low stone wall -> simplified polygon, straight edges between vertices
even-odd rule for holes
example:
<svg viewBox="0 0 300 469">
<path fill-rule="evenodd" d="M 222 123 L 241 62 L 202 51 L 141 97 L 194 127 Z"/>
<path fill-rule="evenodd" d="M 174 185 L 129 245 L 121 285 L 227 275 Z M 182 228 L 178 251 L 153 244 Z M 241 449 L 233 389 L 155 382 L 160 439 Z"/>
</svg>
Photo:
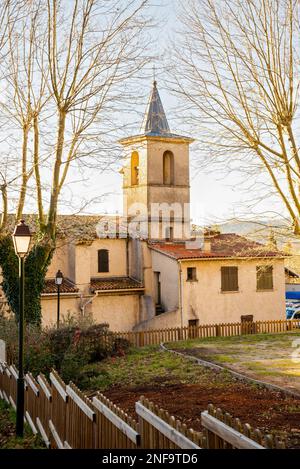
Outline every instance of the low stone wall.
<svg viewBox="0 0 300 469">
<path fill-rule="evenodd" d="M 166 329 L 172 327 L 172 328 L 181 327 L 180 313 L 179 309 L 174 311 L 166 312 L 147 320 L 140 323 L 132 329 L 135 331 L 156 330 L 159 329 Z"/>
</svg>

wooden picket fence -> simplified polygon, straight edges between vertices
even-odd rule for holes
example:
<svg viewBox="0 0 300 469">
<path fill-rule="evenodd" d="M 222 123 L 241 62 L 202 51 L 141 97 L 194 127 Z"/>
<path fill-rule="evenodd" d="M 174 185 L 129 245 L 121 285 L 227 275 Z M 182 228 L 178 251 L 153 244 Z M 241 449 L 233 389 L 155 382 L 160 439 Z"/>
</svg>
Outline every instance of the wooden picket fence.
<svg viewBox="0 0 300 469">
<path fill-rule="evenodd" d="M 149 345 L 158 345 L 163 342 L 172 342 L 191 339 L 215 337 L 226 337 L 253 334 L 264 334 L 289 332 L 300 328 L 300 320 L 271 320 L 269 321 L 257 321 L 234 323 L 209 324 L 196 326 L 159 329 L 155 330 L 132 331 L 126 332 L 113 332 L 114 338 L 121 338 L 126 340 L 135 347 L 141 347 Z"/>
<path fill-rule="evenodd" d="M 253 430 L 249 425 L 242 425 L 240 421 L 211 406 L 206 412 L 202 412 L 201 417 L 203 432 L 197 432 L 189 428 L 176 418 L 143 397 L 136 404 L 137 421 L 129 416 L 100 393 L 90 399 L 86 396 L 71 382 L 67 386 L 54 369 L 50 374 L 50 382 L 41 374 L 36 378 L 30 373 L 26 374 L 25 381 L 25 417 L 32 430 L 35 434 L 39 432 L 48 448 L 69 449 L 81 448 L 86 449 L 134 449 L 138 448 L 153 449 L 204 449 L 227 448 L 246 449 L 283 448 L 284 444 L 276 437 L 269 435 L 265 436 L 257 429 Z M 16 382 L 19 373 L 14 366 L 0 363 L 0 397 L 16 408 Z"/>
<path fill-rule="evenodd" d="M 207 448 L 214 449 L 261 449 L 265 448 L 270 449 L 285 449 L 285 446 L 282 440 L 276 435 L 265 435 L 258 429 L 254 429 L 248 424 L 242 424 L 239 418 L 234 418 L 228 413 L 224 413 L 221 409 L 217 408 L 210 404 L 207 411 L 201 413 L 201 423 L 205 430 L 205 433 Z"/>
<path fill-rule="evenodd" d="M 139 421 L 139 428 L 141 435 L 142 447 L 149 449 L 176 449 L 180 448 L 189 449 L 193 449 L 206 448 L 206 440 L 202 432 L 196 432 L 192 429 L 188 429 L 187 426 L 163 409 L 160 408 L 142 396 L 139 402 L 136 403 L 136 411 Z"/>
</svg>

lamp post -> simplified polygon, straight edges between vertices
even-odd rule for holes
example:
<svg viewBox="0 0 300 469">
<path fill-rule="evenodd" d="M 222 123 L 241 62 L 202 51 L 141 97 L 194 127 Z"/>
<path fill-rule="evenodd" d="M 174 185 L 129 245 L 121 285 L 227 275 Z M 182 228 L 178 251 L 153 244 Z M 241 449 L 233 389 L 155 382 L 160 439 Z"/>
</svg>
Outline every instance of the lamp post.
<svg viewBox="0 0 300 469">
<path fill-rule="evenodd" d="M 59 269 L 56 275 L 55 280 L 55 281 L 57 288 L 57 329 L 59 328 L 60 314 L 60 288 L 63 282 L 63 275 L 61 271 Z"/>
<path fill-rule="evenodd" d="M 17 396 L 16 423 L 16 435 L 23 438 L 24 426 L 24 371 L 23 367 L 24 357 L 24 277 L 25 279 L 24 270 L 24 261 L 30 247 L 31 235 L 29 228 L 22 219 L 15 228 L 12 236 L 14 245 L 15 252 L 19 259 L 19 339 L 18 362 Z"/>
</svg>

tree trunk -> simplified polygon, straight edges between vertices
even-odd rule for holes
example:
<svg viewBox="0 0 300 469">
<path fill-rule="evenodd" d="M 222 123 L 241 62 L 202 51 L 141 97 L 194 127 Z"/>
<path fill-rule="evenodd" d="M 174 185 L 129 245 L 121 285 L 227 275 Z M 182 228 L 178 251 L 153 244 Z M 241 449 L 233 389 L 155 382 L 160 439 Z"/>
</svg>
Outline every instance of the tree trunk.
<svg viewBox="0 0 300 469">
<path fill-rule="evenodd" d="M 60 171 L 62 161 L 62 157 L 64 144 L 65 124 L 66 120 L 66 113 L 64 110 L 60 110 L 59 119 L 57 141 L 56 155 L 54 168 L 53 173 L 52 186 L 50 204 L 48 215 L 47 228 L 47 232 L 49 236 L 53 239 L 55 238 L 56 229 L 57 209 L 58 199 L 59 193 Z"/>
<path fill-rule="evenodd" d="M 22 217 L 25 201 L 27 186 L 28 177 L 27 176 L 27 153 L 28 143 L 29 127 L 28 125 L 24 125 L 23 129 L 23 133 L 22 156 L 22 180 L 20 192 L 19 201 L 16 213 L 16 217 L 19 221 Z"/>
</svg>

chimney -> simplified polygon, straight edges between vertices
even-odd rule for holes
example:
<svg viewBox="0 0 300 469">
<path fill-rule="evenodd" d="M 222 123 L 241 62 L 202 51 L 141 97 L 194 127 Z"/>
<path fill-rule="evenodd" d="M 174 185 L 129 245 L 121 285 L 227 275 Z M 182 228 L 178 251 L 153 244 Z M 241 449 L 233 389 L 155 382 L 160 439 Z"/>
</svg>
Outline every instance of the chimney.
<svg viewBox="0 0 300 469">
<path fill-rule="evenodd" d="M 202 250 L 204 251 L 202 252 L 211 252 L 211 240 L 209 238 L 205 238 L 204 236 L 203 246 Z"/>
<path fill-rule="evenodd" d="M 217 236 L 220 235 L 220 230 L 213 227 L 205 228 L 204 233 L 203 249 L 202 247 L 203 252 L 211 252 L 212 239 Z"/>
</svg>

